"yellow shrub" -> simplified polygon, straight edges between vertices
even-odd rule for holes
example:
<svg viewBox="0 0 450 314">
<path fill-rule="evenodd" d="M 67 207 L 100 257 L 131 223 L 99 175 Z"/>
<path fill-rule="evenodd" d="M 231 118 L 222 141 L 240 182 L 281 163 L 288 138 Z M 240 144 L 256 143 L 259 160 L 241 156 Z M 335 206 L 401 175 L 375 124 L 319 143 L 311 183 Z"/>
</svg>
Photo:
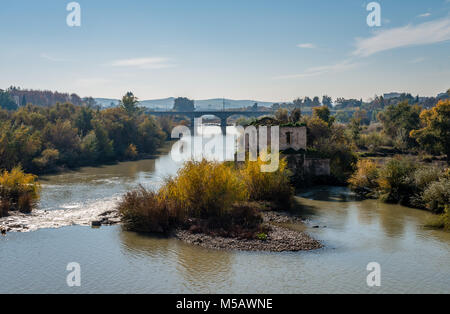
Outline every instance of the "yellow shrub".
<svg viewBox="0 0 450 314">
<path fill-rule="evenodd" d="M 37 177 L 31 174 L 25 174 L 20 167 L 15 167 L 11 172 L 5 171 L 0 175 L 0 201 L 2 204 L 2 212 L 0 215 L 6 215 L 8 210 L 14 211 L 16 210 L 21 212 L 28 213 L 34 208 L 39 198 L 40 186 L 37 181 Z"/>
<path fill-rule="evenodd" d="M 280 159 L 278 171 L 272 172 L 261 172 L 261 166 L 265 164 L 259 157 L 257 161 L 253 162 L 251 161 L 247 161 L 243 169 L 241 169 L 241 175 L 248 191 L 250 200 L 257 201 L 268 201 L 277 203 L 279 205 L 289 206 L 291 202 L 294 192 L 290 182 L 290 173 L 287 167 L 287 163 L 285 159 Z"/>
<path fill-rule="evenodd" d="M 359 160 L 357 163 L 357 168 L 356 172 L 352 175 L 348 181 L 352 190 L 353 190 L 360 194 L 364 195 L 373 194 L 373 190 L 378 187 L 377 181 L 379 176 L 379 172 L 376 164 L 371 160 L 364 159 L 366 160 Z"/>
<path fill-rule="evenodd" d="M 248 196 L 244 183 L 238 177 L 235 170 L 231 167 L 225 164 L 203 160 L 200 162 L 187 162 L 183 168 L 178 173 L 177 177 L 167 181 L 161 192 L 164 197 L 175 201 L 178 208 L 182 208 L 185 213 L 191 216 L 202 218 L 214 217 L 220 217 L 230 211 L 234 203 L 247 200 Z"/>
</svg>

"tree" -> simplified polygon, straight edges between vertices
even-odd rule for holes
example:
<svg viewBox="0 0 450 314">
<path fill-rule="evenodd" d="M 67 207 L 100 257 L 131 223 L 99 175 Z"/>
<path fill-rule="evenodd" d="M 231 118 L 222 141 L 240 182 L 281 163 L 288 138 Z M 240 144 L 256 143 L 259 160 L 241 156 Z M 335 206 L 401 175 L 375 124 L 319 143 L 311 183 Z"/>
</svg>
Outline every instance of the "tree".
<svg viewBox="0 0 450 314">
<path fill-rule="evenodd" d="M 299 122 L 301 118 L 301 110 L 299 108 L 295 108 L 291 113 L 289 118 L 290 122 L 295 123 Z"/>
<path fill-rule="evenodd" d="M 179 97 L 175 99 L 174 104 L 174 108 L 173 106 L 174 111 L 189 112 L 193 111 L 195 110 L 194 101 L 189 99 L 185 97 Z"/>
<path fill-rule="evenodd" d="M 328 107 L 331 108 L 332 106 L 332 98 L 327 95 L 324 95 L 322 98 L 322 103 L 323 105 Z"/>
<path fill-rule="evenodd" d="M 288 109 L 281 108 L 277 110 L 275 114 L 276 119 L 281 123 L 287 123 L 289 119 Z"/>
<path fill-rule="evenodd" d="M 9 92 L 1 90 L 0 91 L 0 107 L 5 109 L 8 110 L 16 110 L 18 107 L 16 103 L 11 96 Z"/>
<path fill-rule="evenodd" d="M 321 105 L 320 101 L 318 96 L 316 96 L 313 98 L 312 105 L 314 107 L 316 107 Z"/>
<path fill-rule="evenodd" d="M 410 132 L 410 136 L 416 139 L 420 144 L 429 149 L 437 150 L 447 155 L 447 161 L 450 165 L 450 100 L 442 100 L 434 107 L 428 110 L 424 110 L 420 115 L 420 120 L 423 128 L 417 130 L 413 130 Z"/>
<path fill-rule="evenodd" d="M 359 140 L 361 131 L 362 131 L 361 124 L 361 119 L 356 117 L 353 117 L 350 122 L 348 126 L 350 131 L 352 140 L 356 143 Z"/>
<path fill-rule="evenodd" d="M 358 120 L 359 120 L 360 124 L 370 125 L 370 120 L 369 118 L 366 110 L 362 109 L 363 110 L 357 110 L 354 114 L 354 118 Z"/>
<path fill-rule="evenodd" d="M 413 147 L 417 145 L 415 139 L 409 136 L 411 131 L 418 128 L 416 127 L 420 125 L 420 115 L 421 109 L 418 105 L 410 106 L 406 100 L 396 105 L 389 105 L 384 111 L 379 113 L 378 120 L 382 122 L 384 131 L 385 134 L 397 141 L 399 146 Z"/>
<path fill-rule="evenodd" d="M 299 108 L 301 109 L 303 104 L 303 100 L 300 98 L 298 98 L 294 100 L 293 103 L 295 108 Z"/>
<path fill-rule="evenodd" d="M 310 107 L 312 106 L 312 101 L 307 95 L 304 99 L 304 102 L 305 106 Z"/>
<path fill-rule="evenodd" d="M 123 96 L 121 102 L 120 100 L 119 106 L 125 110 L 128 114 L 133 114 L 139 110 L 137 109 L 139 109 L 137 105 L 139 102 L 137 96 L 136 98 L 132 92 L 127 92 L 126 95 Z"/>
<path fill-rule="evenodd" d="M 318 118 L 325 122 L 330 126 L 334 123 L 335 119 L 331 114 L 329 108 L 325 106 L 319 106 L 321 107 L 317 107 L 313 108 L 313 117 Z"/>
</svg>

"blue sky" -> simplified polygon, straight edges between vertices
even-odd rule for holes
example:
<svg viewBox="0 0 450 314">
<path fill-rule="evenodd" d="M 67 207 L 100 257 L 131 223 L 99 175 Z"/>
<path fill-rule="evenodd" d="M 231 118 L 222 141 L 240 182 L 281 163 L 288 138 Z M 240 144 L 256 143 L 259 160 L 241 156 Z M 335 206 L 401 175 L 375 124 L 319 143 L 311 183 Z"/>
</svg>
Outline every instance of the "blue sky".
<svg viewBox="0 0 450 314">
<path fill-rule="evenodd" d="M 368 1 L 344 0 L 340 1 L 264 0 L 176 0 L 147 1 L 77 0 L 81 7 L 81 27 L 68 28 L 66 5 L 71 1 L 61 0 L 3 0 L 0 9 L 0 34 L 2 41 L 0 52 L 0 89 L 12 85 L 36 89 L 46 89 L 77 93 L 81 96 L 117 98 L 130 89 L 142 100 L 175 96 L 185 96 L 195 99 L 217 98 L 254 99 L 269 101 L 290 101 L 294 98 L 327 94 L 333 97 L 350 97 L 367 99 L 383 92 L 396 91 L 432 96 L 450 88 L 450 0 L 413 1 L 401 0 L 380 0 L 382 23 L 380 27 L 369 27 L 366 22 Z"/>
</svg>

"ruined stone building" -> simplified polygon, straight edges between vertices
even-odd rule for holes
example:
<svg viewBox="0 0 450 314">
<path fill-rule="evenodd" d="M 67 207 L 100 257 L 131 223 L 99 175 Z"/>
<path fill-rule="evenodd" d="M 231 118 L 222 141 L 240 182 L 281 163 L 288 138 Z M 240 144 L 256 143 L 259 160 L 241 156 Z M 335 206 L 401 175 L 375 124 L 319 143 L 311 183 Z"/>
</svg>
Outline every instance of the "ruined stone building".
<svg viewBox="0 0 450 314">
<path fill-rule="evenodd" d="M 288 164 L 288 166 L 296 177 L 313 176 L 330 176 L 330 160 L 328 159 L 307 157 L 307 130 L 305 126 L 281 126 L 279 129 L 279 150 L 282 157 L 286 157 Z M 252 141 L 250 132 L 245 132 L 245 149 L 247 153 L 249 150 L 249 143 Z M 271 148 L 271 126 L 266 126 L 265 130 L 267 131 L 267 147 Z M 256 126 L 257 139 L 252 139 L 255 141 L 260 142 L 260 138 L 264 125 Z"/>
</svg>

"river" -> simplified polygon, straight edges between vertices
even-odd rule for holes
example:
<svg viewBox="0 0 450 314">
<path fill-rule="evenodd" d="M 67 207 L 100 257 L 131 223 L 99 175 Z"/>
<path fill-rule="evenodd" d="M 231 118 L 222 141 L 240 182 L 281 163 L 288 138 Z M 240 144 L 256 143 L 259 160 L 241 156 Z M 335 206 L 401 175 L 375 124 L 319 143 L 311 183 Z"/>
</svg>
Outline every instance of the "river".
<svg viewBox="0 0 450 314">
<path fill-rule="evenodd" d="M 154 237 L 123 231 L 120 226 L 102 227 L 98 229 L 75 225 L 58 228 L 36 228 L 36 232 L 10 233 L 0 239 L 0 293 L 450 293 L 450 233 L 426 229 L 424 225 L 430 214 L 426 212 L 396 205 L 388 205 L 375 200 L 358 201 L 345 187 L 317 187 L 300 192 L 296 198 L 303 206 L 300 214 L 308 221 L 305 225 L 290 225 L 307 232 L 324 244 L 324 248 L 310 252 L 282 253 L 214 251 L 186 244 L 178 240 Z M 96 209 L 113 207 L 123 193 L 139 185 L 156 190 L 166 176 L 175 174 L 180 165 L 166 152 L 152 159 L 122 163 L 98 167 L 89 167 L 41 178 L 43 189 L 39 210 L 44 211 L 79 215 Z M 76 262 L 81 265 L 81 287 L 68 287 L 66 283 L 67 263 Z M 375 261 L 381 265 L 381 287 L 368 287 L 366 265 Z"/>
</svg>

